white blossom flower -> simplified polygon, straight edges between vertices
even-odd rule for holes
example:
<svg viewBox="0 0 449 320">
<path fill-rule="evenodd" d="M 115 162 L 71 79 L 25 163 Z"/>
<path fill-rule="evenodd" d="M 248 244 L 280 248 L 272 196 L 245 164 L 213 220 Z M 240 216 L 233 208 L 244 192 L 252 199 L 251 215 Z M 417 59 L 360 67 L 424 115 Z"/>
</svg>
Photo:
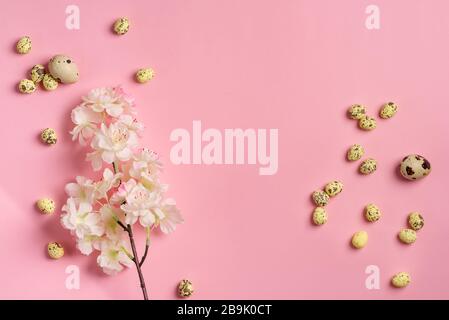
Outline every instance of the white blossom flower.
<svg viewBox="0 0 449 320">
<path fill-rule="evenodd" d="M 83 97 L 84 103 L 83 105 L 87 106 L 96 112 L 100 113 L 105 112 L 109 115 L 113 117 L 117 117 L 121 115 L 123 111 L 123 106 L 117 98 L 113 89 L 109 88 L 98 88 L 90 91 L 87 96 Z"/>
<path fill-rule="evenodd" d="M 112 204 L 117 204 L 121 205 L 125 200 L 127 196 L 131 191 L 137 184 L 137 183 L 134 179 L 130 179 L 127 181 L 122 183 L 115 193 L 112 196 L 110 200 Z"/>
<path fill-rule="evenodd" d="M 89 203 L 93 203 L 95 196 L 95 186 L 92 180 L 86 178 L 82 176 L 76 176 L 76 183 L 70 183 L 66 184 L 65 189 L 68 196 L 74 199 L 76 203 L 85 202 Z"/>
<path fill-rule="evenodd" d="M 104 224 L 106 236 L 110 239 L 118 239 L 122 236 L 124 231 L 121 226 L 117 223 L 117 219 L 120 219 L 122 221 L 124 215 L 121 211 L 116 209 L 109 205 L 103 205 L 100 209 L 101 218 Z"/>
<path fill-rule="evenodd" d="M 72 122 L 76 125 L 70 133 L 73 141 L 78 138 L 80 144 L 85 145 L 87 140 L 91 139 L 94 135 L 98 128 L 97 125 L 102 119 L 101 115 L 88 108 L 84 106 L 79 106 L 73 109 L 71 114 Z"/>
<path fill-rule="evenodd" d="M 176 208 L 176 203 L 174 199 L 168 198 L 163 201 L 160 206 L 153 210 L 157 217 L 157 223 L 160 227 L 161 231 L 167 234 L 175 231 L 177 224 L 181 224 L 183 221 L 183 219 L 177 207 Z"/>
<path fill-rule="evenodd" d="M 115 174 L 108 168 L 106 168 L 103 172 L 103 179 L 99 182 L 97 183 L 96 188 L 97 193 L 96 196 L 97 199 L 107 198 L 107 194 L 113 187 L 117 187 L 120 182 L 120 179 L 122 175 L 121 173 L 117 173 Z"/>
<path fill-rule="evenodd" d="M 63 206 L 62 211 L 66 212 L 66 214 L 62 215 L 61 220 L 62 225 L 67 229 L 75 233 L 78 238 L 83 238 L 88 235 L 92 235 L 101 236 L 104 232 L 104 227 L 101 220 L 101 216 L 97 213 L 92 212 L 92 208 L 91 204 L 84 202 L 79 203 L 78 206 L 73 198 L 68 198 L 66 205 Z"/>
<path fill-rule="evenodd" d="M 118 98 L 122 105 L 123 109 L 123 114 L 135 115 L 136 114 L 135 107 L 135 98 L 124 91 L 122 87 L 118 86 L 113 89 L 114 95 Z"/>
<path fill-rule="evenodd" d="M 153 208 L 157 207 L 161 199 L 161 195 L 156 192 L 151 192 L 141 184 L 132 179 L 125 184 L 125 185 L 119 194 L 118 198 L 125 196 L 124 199 L 125 203 L 120 206 L 121 208 L 126 214 L 125 220 L 126 224 L 134 224 L 138 219 L 142 226 L 147 227 L 152 225 L 156 220 L 155 216 L 151 210 Z"/>
<path fill-rule="evenodd" d="M 86 156 L 95 171 L 101 170 L 105 163 L 110 165 L 103 170 L 101 179 L 96 181 L 80 176 L 76 177 L 76 181 L 67 184 L 65 190 L 68 196 L 67 203 L 62 207 L 61 224 L 76 237 L 76 246 L 82 254 L 89 255 L 96 250 L 100 251 L 96 261 L 106 274 L 113 275 L 134 264 L 132 255 L 128 249 L 130 230 L 122 225 L 137 225 L 136 221 L 148 230 L 159 227 L 163 233 L 171 233 L 184 221 L 173 199 L 163 199 L 169 185 L 161 183 L 159 176 L 162 169 L 162 165 L 157 154 L 147 149 L 136 151 L 139 135 L 143 128 L 143 124 L 137 121 L 134 98 L 127 94 L 120 86 L 94 89 L 83 98 L 83 102 L 72 110 L 71 116 L 74 127 L 70 132 L 73 140 L 78 140 L 81 145 L 89 144 L 92 149 Z M 114 171 L 109 168 L 112 163 Z"/>
<path fill-rule="evenodd" d="M 114 275 L 123 270 L 123 266 L 130 267 L 133 263 L 133 262 L 124 251 L 124 244 L 120 241 L 114 241 L 106 240 L 101 243 L 101 254 L 97 257 L 97 261 L 98 265 L 102 268 L 105 273 L 109 275 Z"/>
<path fill-rule="evenodd" d="M 77 238 L 77 247 L 80 252 L 85 255 L 89 255 L 95 250 L 100 250 L 101 238 L 101 237 L 93 235 L 88 235 L 83 238 Z"/>
<path fill-rule="evenodd" d="M 96 171 L 100 170 L 102 167 L 103 163 L 102 156 L 102 152 L 97 150 L 87 154 L 86 156 L 86 160 L 91 162 L 92 168 Z"/>
<path fill-rule="evenodd" d="M 124 114 L 119 117 L 118 122 L 126 126 L 128 129 L 137 133 L 140 133 L 144 128 L 142 123 L 138 122 L 135 118 L 130 115 L 126 115 Z"/>
<path fill-rule="evenodd" d="M 134 155 L 132 164 L 129 170 L 130 175 L 134 178 L 139 179 L 144 175 L 157 176 L 162 169 L 162 165 L 159 159 L 158 154 L 150 150 L 146 149 L 142 149 L 140 152 Z"/>
<path fill-rule="evenodd" d="M 100 153 L 103 161 L 110 164 L 116 161 L 126 161 L 130 159 L 133 153 L 132 150 L 137 146 L 138 140 L 136 132 L 128 129 L 128 127 L 119 123 L 111 123 L 108 128 L 103 122 L 100 129 L 96 134 L 92 142 L 91 146 Z"/>
</svg>

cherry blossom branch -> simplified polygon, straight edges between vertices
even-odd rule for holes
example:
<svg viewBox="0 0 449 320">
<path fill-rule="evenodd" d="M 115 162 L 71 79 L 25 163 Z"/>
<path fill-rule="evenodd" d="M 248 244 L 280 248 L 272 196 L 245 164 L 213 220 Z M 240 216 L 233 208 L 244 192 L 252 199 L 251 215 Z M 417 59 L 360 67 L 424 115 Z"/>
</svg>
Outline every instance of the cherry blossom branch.
<svg viewBox="0 0 449 320">
<path fill-rule="evenodd" d="M 123 231 L 129 232 L 129 231 L 125 225 L 119 220 L 115 220 L 117 221 L 117 225 L 118 224 L 125 230 Z"/>
<path fill-rule="evenodd" d="M 140 282 L 140 286 L 141 286 L 144 298 L 144 300 L 148 300 L 148 296 L 144 279 L 143 274 L 141 270 L 138 256 L 135 244 L 133 234 L 132 227 L 129 223 L 127 226 L 128 228 L 128 232 L 130 240 L 134 258 L 133 260 L 136 266 L 138 273 Z"/>
<path fill-rule="evenodd" d="M 144 254 L 141 259 L 140 266 L 142 266 L 147 256 L 150 244 L 150 237 L 151 229 L 150 227 L 146 227 L 146 241 Z"/>
<path fill-rule="evenodd" d="M 149 250 L 149 246 L 150 245 L 146 244 L 144 254 L 140 262 L 140 266 L 142 266 L 147 256 L 148 250 Z"/>
</svg>

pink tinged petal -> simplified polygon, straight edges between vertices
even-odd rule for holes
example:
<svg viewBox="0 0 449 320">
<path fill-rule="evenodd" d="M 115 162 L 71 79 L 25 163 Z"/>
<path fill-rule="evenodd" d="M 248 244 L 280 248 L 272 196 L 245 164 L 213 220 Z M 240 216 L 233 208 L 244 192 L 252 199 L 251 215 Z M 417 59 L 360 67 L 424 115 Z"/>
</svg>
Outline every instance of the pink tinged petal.
<svg viewBox="0 0 449 320">
<path fill-rule="evenodd" d="M 109 115 L 113 117 L 118 117 L 121 113 L 122 115 L 123 110 L 122 106 L 121 106 L 118 104 L 111 104 L 106 107 L 106 111 Z"/>
<path fill-rule="evenodd" d="M 146 212 L 148 213 L 144 215 L 139 218 L 139 220 L 140 224 L 144 227 L 148 227 L 154 224 L 155 220 L 155 218 L 153 214 L 149 211 Z"/>
<path fill-rule="evenodd" d="M 127 214 L 125 218 L 126 225 L 127 224 L 133 225 L 137 220 L 137 217 L 131 214 Z"/>
<path fill-rule="evenodd" d="M 69 216 L 70 215 L 66 214 L 62 216 L 60 221 L 61 221 L 62 226 L 67 229 L 69 230 L 73 230 L 74 228 L 72 224 L 71 224 L 69 220 Z"/>
<path fill-rule="evenodd" d="M 107 180 L 111 180 L 114 176 L 113 172 L 108 168 L 106 168 L 103 173 L 103 179 L 109 181 Z"/>
<path fill-rule="evenodd" d="M 102 167 L 102 159 L 100 154 L 97 150 L 96 152 L 94 152 L 87 154 L 86 159 L 87 161 L 91 161 L 92 166 L 95 172 L 101 169 Z"/>
<path fill-rule="evenodd" d="M 114 162 L 115 158 L 115 156 L 114 152 L 110 151 L 103 151 L 101 156 L 104 161 L 110 164 Z"/>
<path fill-rule="evenodd" d="M 86 213 L 90 213 L 92 210 L 92 206 L 89 204 L 85 202 L 81 202 L 83 203 L 80 203 L 79 208 L 79 212 L 82 214 Z"/>
<path fill-rule="evenodd" d="M 77 247 L 80 252 L 85 255 L 90 255 L 93 251 L 93 247 L 91 242 L 83 239 L 77 239 Z"/>
<path fill-rule="evenodd" d="M 96 112 L 102 112 L 104 109 L 103 105 L 98 103 L 93 103 L 95 104 L 91 105 L 92 110 Z"/>
<path fill-rule="evenodd" d="M 160 223 L 160 228 L 163 233 L 168 234 L 176 230 L 176 225 L 168 221 L 165 221 Z"/>
<path fill-rule="evenodd" d="M 132 155 L 132 153 L 130 149 L 126 148 L 116 153 L 117 158 L 122 161 L 126 161 L 130 159 Z"/>
<path fill-rule="evenodd" d="M 138 136 L 134 131 L 130 131 L 129 133 L 129 137 L 127 143 L 129 147 L 135 147 L 137 146 L 139 141 Z"/>
<path fill-rule="evenodd" d="M 153 211 L 156 216 L 160 219 L 162 219 L 166 216 L 163 211 L 159 208 L 155 208 Z"/>
<path fill-rule="evenodd" d="M 133 261 L 123 252 L 120 252 L 119 255 L 119 259 L 120 263 L 126 266 L 127 267 L 131 267 L 133 265 Z"/>
<path fill-rule="evenodd" d="M 65 187 L 65 191 L 68 196 L 73 197 L 78 197 L 80 193 L 80 188 L 78 184 L 76 183 L 68 183 Z"/>
</svg>

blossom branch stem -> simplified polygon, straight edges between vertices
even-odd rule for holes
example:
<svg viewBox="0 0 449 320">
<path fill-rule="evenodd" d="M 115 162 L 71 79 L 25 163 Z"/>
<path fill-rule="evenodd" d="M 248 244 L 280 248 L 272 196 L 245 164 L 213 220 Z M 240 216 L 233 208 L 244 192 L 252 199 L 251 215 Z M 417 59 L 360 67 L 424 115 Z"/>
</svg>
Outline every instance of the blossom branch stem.
<svg viewBox="0 0 449 320">
<path fill-rule="evenodd" d="M 125 230 L 123 231 L 129 232 L 128 228 L 119 220 L 117 220 L 117 223 Z"/>
<path fill-rule="evenodd" d="M 142 266 L 147 256 L 150 244 L 150 239 L 151 229 L 150 227 L 146 227 L 146 241 L 144 254 L 141 259 L 140 266 Z"/>
<path fill-rule="evenodd" d="M 146 244 L 144 254 L 142 257 L 141 261 L 140 262 L 140 266 L 142 266 L 147 256 L 149 248 L 149 243 L 147 240 Z"/>
<path fill-rule="evenodd" d="M 148 296 L 146 287 L 142 271 L 141 270 L 138 256 L 137 252 L 133 235 L 132 226 L 128 224 L 127 227 L 131 245 L 133 253 L 134 258 L 133 260 L 136 266 L 139 277 L 140 283 L 144 298 L 144 300 L 148 300 Z"/>
</svg>

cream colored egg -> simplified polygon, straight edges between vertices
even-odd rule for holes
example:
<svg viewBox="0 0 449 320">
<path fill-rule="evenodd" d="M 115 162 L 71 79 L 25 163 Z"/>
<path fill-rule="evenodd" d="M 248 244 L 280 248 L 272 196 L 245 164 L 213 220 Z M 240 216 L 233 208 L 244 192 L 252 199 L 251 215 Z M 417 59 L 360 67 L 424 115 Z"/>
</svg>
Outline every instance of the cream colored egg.
<svg viewBox="0 0 449 320">
<path fill-rule="evenodd" d="M 365 208 L 365 218 L 370 222 L 374 222 L 379 220 L 381 216 L 381 212 L 379 208 L 374 204 L 368 204 Z"/>
<path fill-rule="evenodd" d="M 55 201 L 49 198 L 41 198 L 43 199 L 39 199 L 36 203 L 36 205 L 40 212 L 44 214 L 52 214 L 55 210 Z"/>
<path fill-rule="evenodd" d="M 315 204 L 320 207 L 323 207 L 327 205 L 329 200 L 329 197 L 324 191 L 320 190 L 316 190 L 318 191 L 314 191 L 312 195 L 312 198 Z"/>
<path fill-rule="evenodd" d="M 417 234 L 415 230 L 411 229 L 403 229 L 399 232 L 398 236 L 401 242 L 402 242 L 406 244 L 413 244 L 417 239 Z"/>
<path fill-rule="evenodd" d="M 398 106 L 393 102 L 389 102 L 385 104 L 384 104 L 381 109 L 379 113 L 379 116 L 384 119 L 388 119 L 394 116 L 396 113 L 398 109 Z"/>
<path fill-rule="evenodd" d="M 119 35 L 123 35 L 127 33 L 129 30 L 130 26 L 130 22 L 128 18 L 124 17 L 117 19 L 114 23 L 113 28 L 114 32 Z"/>
<path fill-rule="evenodd" d="M 62 245 L 60 243 L 56 242 L 49 242 L 47 246 L 47 251 L 50 258 L 55 259 L 59 259 L 64 256 L 64 249 Z"/>
<path fill-rule="evenodd" d="M 391 282 L 394 287 L 399 288 L 403 288 L 409 285 L 411 281 L 411 279 L 410 275 L 406 272 L 400 272 L 398 273 L 392 277 Z"/>
<path fill-rule="evenodd" d="M 359 127 L 364 130 L 369 131 L 375 129 L 377 126 L 376 120 L 373 117 L 369 116 L 363 116 L 363 117 L 359 119 Z"/>
<path fill-rule="evenodd" d="M 42 131 L 40 136 L 42 141 L 43 142 L 49 145 L 53 145 L 56 144 L 57 140 L 57 135 L 55 130 L 51 128 L 47 128 Z"/>
<path fill-rule="evenodd" d="M 141 83 L 145 83 L 153 79 L 154 75 L 155 74 L 153 69 L 149 68 L 142 68 L 144 69 L 139 69 L 136 73 L 135 77 L 137 82 Z"/>
<path fill-rule="evenodd" d="M 365 152 L 363 147 L 362 146 L 358 144 L 353 144 L 347 152 L 347 159 L 350 161 L 355 161 L 359 160 L 363 156 Z"/>
<path fill-rule="evenodd" d="M 45 73 L 45 67 L 42 65 L 38 64 L 34 66 L 33 67 L 30 71 L 30 76 L 31 80 L 35 83 L 38 83 L 42 81 L 44 77 Z"/>
<path fill-rule="evenodd" d="M 351 105 L 347 112 L 349 117 L 352 119 L 358 120 L 364 117 L 366 113 L 366 107 L 362 105 L 358 104 Z"/>
<path fill-rule="evenodd" d="M 408 180 L 418 180 L 423 178 L 430 174 L 431 170 L 431 165 L 429 161 L 421 155 L 416 154 L 412 154 L 405 157 L 402 161 L 400 165 L 400 172 L 403 177 Z"/>
<path fill-rule="evenodd" d="M 22 54 L 26 54 L 30 52 L 32 47 L 32 45 L 31 38 L 28 36 L 24 36 L 19 39 L 16 45 L 16 49 L 17 53 Z"/>
<path fill-rule="evenodd" d="M 371 174 L 377 170 L 377 161 L 374 159 L 370 158 L 365 160 L 360 164 L 359 171 L 359 172 L 365 175 L 367 175 Z"/>
<path fill-rule="evenodd" d="M 312 218 L 315 225 L 322 225 L 326 223 L 328 219 L 327 213 L 326 213 L 325 209 L 321 207 L 318 207 L 314 209 Z"/>
<path fill-rule="evenodd" d="M 35 83 L 31 80 L 27 79 L 24 79 L 20 81 L 18 85 L 18 90 L 22 93 L 29 94 L 35 92 L 36 88 L 36 87 Z"/>
<path fill-rule="evenodd" d="M 418 212 L 413 212 L 409 214 L 408 223 L 413 230 L 417 231 L 422 229 L 424 225 L 424 219 L 420 213 Z"/>
<path fill-rule="evenodd" d="M 339 181 L 335 180 L 330 182 L 325 186 L 324 190 L 329 197 L 334 197 L 343 191 L 343 183 L 342 183 Z"/>
<path fill-rule="evenodd" d="M 184 298 L 189 297 L 194 293 L 194 288 L 192 282 L 188 280 L 185 279 L 181 281 L 178 286 L 178 292 L 179 296 Z"/>
<path fill-rule="evenodd" d="M 74 83 L 78 81 L 79 77 L 79 73 L 78 68 L 76 64 L 71 57 L 64 55 L 56 55 L 49 61 L 48 66 L 49 71 L 53 78 L 62 83 L 67 84 Z"/>
<path fill-rule="evenodd" d="M 368 241 L 368 233 L 365 231 L 358 231 L 353 235 L 352 240 L 351 242 L 354 248 L 359 249 L 364 248 L 366 245 Z"/>
<path fill-rule="evenodd" d="M 44 75 L 42 82 L 42 84 L 45 89 L 45 90 L 50 91 L 56 90 L 58 86 L 59 85 L 57 80 L 49 74 L 48 73 Z"/>
</svg>

